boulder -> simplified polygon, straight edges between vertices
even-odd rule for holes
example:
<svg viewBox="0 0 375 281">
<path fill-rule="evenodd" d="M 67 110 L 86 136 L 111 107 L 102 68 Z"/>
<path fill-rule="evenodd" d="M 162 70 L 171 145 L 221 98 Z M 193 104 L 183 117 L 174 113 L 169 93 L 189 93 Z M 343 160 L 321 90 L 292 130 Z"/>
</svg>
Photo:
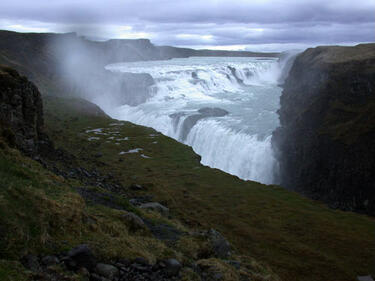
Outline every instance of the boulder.
<svg viewBox="0 0 375 281">
<path fill-rule="evenodd" d="M 208 238 L 210 242 L 212 249 L 216 257 L 223 258 L 223 259 L 228 258 L 231 254 L 231 246 L 229 242 L 225 239 L 223 235 L 214 229 L 210 229 L 207 233 Z"/>
<path fill-rule="evenodd" d="M 59 259 L 56 256 L 50 255 L 48 256 L 43 257 L 41 261 L 43 265 L 48 266 L 54 265 L 59 263 Z"/>
<path fill-rule="evenodd" d="M 112 280 L 119 275 L 119 271 L 115 266 L 107 264 L 99 263 L 98 263 L 95 268 L 95 272 L 99 275 L 104 277 L 110 280 Z"/>
<path fill-rule="evenodd" d="M 70 264 L 70 267 L 74 267 L 78 269 L 82 267 L 84 267 L 91 271 L 95 268 L 96 263 L 96 259 L 89 247 L 88 245 L 84 244 L 82 244 L 72 249 L 68 252 L 67 256 L 68 257 L 64 259 Z"/>
<path fill-rule="evenodd" d="M 139 207 L 143 209 L 159 212 L 161 214 L 165 216 L 168 216 L 169 212 L 169 209 L 161 204 L 157 202 L 151 202 L 149 203 L 145 203 L 140 205 Z"/>
<path fill-rule="evenodd" d="M 131 212 L 128 212 L 122 216 L 125 222 L 129 225 L 129 229 L 132 231 L 135 231 L 147 229 L 147 228 L 143 220 L 137 215 Z"/>
<path fill-rule="evenodd" d="M 129 186 L 130 189 L 136 191 L 140 191 L 145 190 L 145 187 L 142 186 L 138 184 L 133 184 Z"/>
<path fill-rule="evenodd" d="M 177 276 L 179 273 L 182 267 L 181 263 L 179 262 L 175 259 L 169 259 L 164 262 L 165 266 L 164 271 L 167 275 L 169 277 Z"/>
</svg>

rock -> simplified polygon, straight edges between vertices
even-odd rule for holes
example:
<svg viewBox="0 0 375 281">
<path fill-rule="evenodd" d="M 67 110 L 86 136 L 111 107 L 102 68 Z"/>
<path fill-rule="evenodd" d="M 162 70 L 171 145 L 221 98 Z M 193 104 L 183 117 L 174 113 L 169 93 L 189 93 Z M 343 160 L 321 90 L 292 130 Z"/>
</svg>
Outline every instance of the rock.
<svg viewBox="0 0 375 281">
<path fill-rule="evenodd" d="M 134 259 L 133 263 L 143 265 L 149 265 L 149 263 L 145 258 L 139 257 L 135 259 Z"/>
<path fill-rule="evenodd" d="M 225 270 L 225 269 L 221 267 L 219 263 L 213 259 L 209 259 L 207 260 L 199 260 L 197 263 L 199 269 L 198 270 L 203 278 L 203 280 L 210 281 L 223 281 L 224 279 L 224 275 L 223 270 Z"/>
<path fill-rule="evenodd" d="M 200 109 L 197 111 L 207 117 L 221 117 L 226 115 L 230 113 L 229 112 L 223 109 L 214 107 L 205 107 Z"/>
<path fill-rule="evenodd" d="M 93 272 L 90 276 L 90 281 L 110 281 L 110 280 L 104 277 L 98 275 L 94 273 Z"/>
<path fill-rule="evenodd" d="M 28 269 L 34 272 L 35 272 L 39 271 L 40 267 L 39 260 L 38 262 L 38 257 L 34 255 L 30 254 L 28 254 L 21 259 L 21 263 Z"/>
<path fill-rule="evenodd" d="M 151 272 L 152 270 L 152 266 L 150 265 L 143 265 L 135 263 L 131 265 L 131 268 L 135 269 L 136 271 L 143 272 Z"/>
<path fill-rule="evenodd" d="M 0 65 L 0 133 L 8 144 L 16 147 L 28 155 L 32 156 L 37 154 L 41 147 L 45 144 L 48 146 L 49 142 L 48 138 L 44 132 L 43 106 L 40 92 L 33 83 L 29 82 L 26 78 L 19 75 L 18 72 L 10 68 Z"/>
<path fill-rule="evenodd" d="M 147 229 L 147 228 L 143 220 L 137 215 L 131 212 L 129 212 L 122 216 L 126 222 L 129 226 L 129 229 L 132 231 L 144 230 Z"/>
<path fill-rule="evenodd" d="M 45 256 L 41 261 L 43 265 L 48 266 L 54 265 L 59 263 L 59 259 L 55 256 L 51 255 L 47 256 Z"/>
<path fill-rule="evenodd" d="M 375 167 L 375 126 L 375 52 L 375 44 L 362 44 L 351 47 L 329 46 L 310 48 L 297 56 L 286 80 L 280 100 L 280 109 L 278 110 L 280 125 L 272 134 L 272 144 L 279 166 L 279 176 L 278 183 L 284 187 L 298 192 L 315 200 L 319 200 L 334 208 L 370 214 L 375 216 L 375 179 L 374 175 Z"/>
<path fill-rule="evenodd" d="M 107 264 L 99 263 L 98 263 L 95 268 L 95 272 L 100 275 L 110 280 L 112 280 L 119 275 L 119 271 L 115 266 Z"/>
<path fill-rule="evenodd" d="M 131 265 L 132 263 L 130 260 L 126 259 L 119 259 L 116 265 L 118 267 L 127 267 Z"/>
<path fill-rule="evenodd" d="M 103 156 L 103 154 L 99 152 L 94 155 L 95 158 L 99 158 Z"/>
<path fill-rule="evenodd" d="M 210 229 L 207 234 L 207 235 L 212 247 L 212 249 L 216 257 L 223 258 L 223 259 L 228 258 L 231 254 L 231 247 L 228 241 L 217 231 L 213 229 Z"/>
<path fill-rule="evenodd" d="M 229 112 L 225 110 L 220 108 L 205 107 L 200 109 L 199 109 L 196 114 L 191 114 L 191 112 L 179 112 L 168 115 L 171 117 L 173 122 L 174 128 L 178 128 L 177 127 L 180 121 L 181 117 L 186 116 L 187 116 L 183 121 L 181 130 L 180 135 L 179 137 L 183 140 L 185 140 L 191 130 L 199 120 L 206 118 L 213 117 L 222 117 L 228 114 Z"/>
<path fill-rule="evenodd" d="M 161 204 L 157 202 L 152 202 L 148 203 L 145 203 L 140 205 L 139 207 L 143 209 L 150 210 L 158 212 L 163 215 L 166 216 L 168 216 L 169 212 L 169 209 Z"/>
<path fill-rule="evenodd" d="M 139 206 L 145 203 L 147 203 L 151 202 L 153 197 L 151 195 L 147 195 L 145 196 L 141 196 L 130 199 L 129 202 L 130 203 L 134 206 Z"/>
<path fill-rule="evenodd" d="M 239 84 L 243 84 L 243 80 L 242 79 L 238 77 L 236 70 L 234 67 L 228 66 L 228 68 L 231 72 L 233 76 Z"/>
<path fill-rule="evenodd" d="M 165 266 L 164 270 L 168 277 L 170 277 L 177 276 L 182 267 L 182 265 L 175 259 L 169 259 L 165 261 Z"/>
<path fill-rule="evenodd" d="M 145 190 L 145 187 L 142 186 L 138 184 L 133 184 L 129 186 L 130 189 L 136 191 L 141 191 Z"/>
<path fill-rule="evenodd" d="M 148 228 L 154 236 L 156 238 L 160 240 L 163 240 L 176 241 L 180 238 L 183 233 L 179 230 L 171 225 L 165 224 L 156 224 L 153 222 L 149 220 L 144 220 L 145 223 Z"/>
<path fill-rule="evenodd" d="M 90 275 L 89 271 L 84 267 L 83 267 L 79 269 L 78 272 L 80 275 L 87 277 L 91 276 Z"/>
<path fill-rule="evenodd" d="M 78 269 L 84 267 L 91 271 L 95 268 L 96 263 L 96 259 L 89 247 L 85 244 L 83 244 L 71 249 L 67 254 L 68 258 L 68 264 L 70 258 L 70 261 L 73 261 L 70 266 Z"/>
</svg>

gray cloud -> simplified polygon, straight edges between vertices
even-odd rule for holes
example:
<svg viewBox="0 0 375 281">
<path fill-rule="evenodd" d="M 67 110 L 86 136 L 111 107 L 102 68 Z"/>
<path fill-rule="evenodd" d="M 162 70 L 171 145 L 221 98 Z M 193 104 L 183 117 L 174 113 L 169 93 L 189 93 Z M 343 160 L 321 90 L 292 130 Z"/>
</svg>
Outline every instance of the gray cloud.
<svg viewBox="0 0 375 281">
<path fill-rule="evenodd" d="M 123 1 L 119 0 L 85 0 L 81 1 L 69 0 L 52 1 L 43 0 L 25 1 L 15 0 L 11 1 L 5 0 L 0 2 L 0 28 L 12 29 L 23 31 L 32 31 L 45 30 L 58 32 L 67 31 L 76 31 L 90 36 L 112 38 L 128 38 L 149 37 L 157 44 L 162 44 L 189 46 L 215 46 L 239 45 L 244 46 L 271 44 L 303 44 L 307 45 L 368 42 L 375 41 L 375 0 L 359 0 L 355 1 L 341 0 L 278 0 L 270 1 L 264 0 L 242 1 L 208 0 L 204 1 L 154 0 Z"/>
</svg>

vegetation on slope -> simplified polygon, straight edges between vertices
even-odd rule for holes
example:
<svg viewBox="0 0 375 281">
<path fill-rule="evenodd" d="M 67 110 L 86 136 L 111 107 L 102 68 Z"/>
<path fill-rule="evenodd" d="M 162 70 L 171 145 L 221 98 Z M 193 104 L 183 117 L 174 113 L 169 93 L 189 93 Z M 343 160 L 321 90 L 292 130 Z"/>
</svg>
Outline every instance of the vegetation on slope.
<svg viewBox="0 0 375 281">
<path fill-rule="evenodd" d="M 116 121 L 109 118 L 95 106 L 81 100 L 64 100 L 52 98 L 46 100 L 49 129 L 55 139 L 62 141 L 65 134 L 69 139 L 65 147 L 77 154 L 77 158 L 59 150 L 52 153 L 49 158 L 41 159 L 37 157 L 36 161 L 24 156 L 17 150 L 9 147 L 5 139 L 0 137 L 0 265 L 0 280 L 34 280 L 47 277 L 26 270 L 20 263 L 21 258 L 28 254 L 33 254 L 41 257 L 63 253 L 82 243 L 88 244 L 99 260 L 110 263 L 121 258 L 131 259 L 142 257 L 151 263 L 168 258 L 175 258 L 182 263 L 181 280 L 200 280 L 199 276 L 189 268 L 194 263 L 209 275 L 219 273 L 224 281 L 237 280 L 241 277 L 256 280 L 279 280 L 277 276 L 265 267 L 258 264 L 253 258 L 234 254 L 231 258 L 242 263 L 239 270 L 216 256 L 206 238 L 193 229 L 181 223 L 174 214 L 166 217 L 155 212 L 133 207 L 128 201 L 132 192 L 127 185 L 128 181 L 123 181 L 113 173 L 104 161 L 111 162 L 110 155 L 103 154 L 100 158 L 101 163 L 90 158 L 92 151 L 81 157 L 82 149 L 87 149 L 81 142 L 91 145 L 85 136 L 86 132 L 81 133 L 80 129 L 98 125 L 116 130 L 112 123 Z M 85 273 L 66 271 L 61 264 L 48 268 L 48 274 L 60 280 L 86 280 Z M 91 182 L 91 176 L 60 176 L 65 171 L 81 169 L 87 167 L 86 173 L 92 172 L 92 166 L 100 175 Z M 136 227 L 123 218 L 128 212 L 133 212 L 140 216 L 148 225 L 144 228 Z M 152 227 L 166 227 L 177 233 L 176 239 L 160 238 L 153 232 Z M 113 192 L 107 187 L 115 187 L 121 189 Z M 84 195 L 94 194 L 94 198 L 89 198 Z M 98 166 L 106 167 L 103 171 Z M 144 128 L 137 128 L 141 130 L 149 130 Z"/>
<path fill-rule="evenodd" d="M 240 255 L 249 255 L 270 266 L 284 280 L 355 280 L 356 275 L 366 275 L 373 270 L 375 248 L 373 236 L 375 228 L 373 218 L 348 212 L 329 209 L 322 204 L 304 198 L 299 195 L 276 186 L 267 186 L 250 181 L 246 182 L 218 170 L 202 166 L 199 162 L 199 157 L 188 147 L 158 133 L 151 129 L 102 117 L 87 117 L 80 111 L 75 111 L 62 106 L 62 100 L 55 98 L 46 98 L 45 102 L 47 130 L 57 144 L 76 156 L 81 165 L 89 170 L 96 168 L 103 173 L 110 173 L 126 186 L 136 183 L 147 188 L 136 193 L 140 195 L 150 195 L 170 208 L 173 215 L 189 228 L 204 229 L 214 227 L 226 236 Z M 123 153 L 138 148 L 143 149 L 136 153 Z"/>
</svg>

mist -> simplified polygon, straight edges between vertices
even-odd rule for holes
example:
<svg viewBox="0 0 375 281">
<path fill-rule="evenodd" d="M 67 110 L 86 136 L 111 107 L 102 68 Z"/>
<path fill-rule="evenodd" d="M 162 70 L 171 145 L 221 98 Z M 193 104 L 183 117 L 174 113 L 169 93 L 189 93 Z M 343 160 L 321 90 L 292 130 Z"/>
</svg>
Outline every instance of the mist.
<svg viewBox="0 0 375 281">
<path fill-rule="evenodd" d="M 136 105 L 145 101 L 149 96 L 150 92 L 148 88 L 153 85 L 153 80 L 151 76 L 146 74 L 114 73 L 105 69 L 105 65 L 115 62 L 139 60 L 138 52 L 141 52 L 141 46 L 137 47 L 141 43 L 150 44 L 148 40 L 134 41 L 124 42 L 115 40 L 103 42 L 97 42 L 88 40 L 73 33 L 63 35 L 54 37 L 49 41 L 49 47 L 56 55 L 58 59 L 57 68 L 58 83 L 64 86 L 68 95 L 82 98 L 98 104 L 104 109 L 109 109 L 123 104 Z"/>
</svg>

